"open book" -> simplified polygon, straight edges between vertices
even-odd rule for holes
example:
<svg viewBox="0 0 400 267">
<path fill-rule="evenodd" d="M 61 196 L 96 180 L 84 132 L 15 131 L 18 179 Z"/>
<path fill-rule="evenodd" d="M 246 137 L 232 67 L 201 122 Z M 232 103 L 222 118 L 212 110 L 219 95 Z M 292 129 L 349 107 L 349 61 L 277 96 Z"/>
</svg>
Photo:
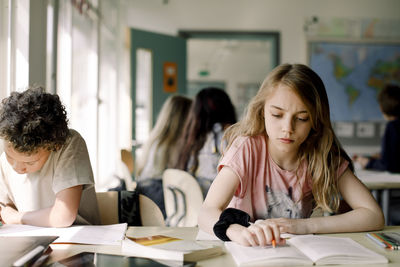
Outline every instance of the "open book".
<svg viewBox="0 0 400 267">
<path fill-rule="evenodd" d="M 224 251 L 222 246 L 217 246 L 205 242 L 189 240 L 185 240 L 162 235 L 155 235 L 157 236 L 152 236 L 140 238 L 127 237 L 122 244 L 122 251 L 125 255 L 149 258 L 164 260 L 179 261 L 179 262 L 188 261 L 200 261 L 198 260 L 214 257 L 223 254 Z"/>
<path fill-rule="evenodd" d="M 275 248 L 270 247 L 245 247 L 232 242 L 226 242 L 225 246 L 232 256 L 238 266 L 265 266 L 272 265 L 276 266 L 283 265 L 308 265 L 347 264 L 365 264 L 388 263 L 388 259 L 381 255 L 362 246 L 350 238 L 330 237 L 326 236 L 304 235 L 299 235 L 291 238 L 287 240 L 287 245 L 279 246 Z"/>
</svg>

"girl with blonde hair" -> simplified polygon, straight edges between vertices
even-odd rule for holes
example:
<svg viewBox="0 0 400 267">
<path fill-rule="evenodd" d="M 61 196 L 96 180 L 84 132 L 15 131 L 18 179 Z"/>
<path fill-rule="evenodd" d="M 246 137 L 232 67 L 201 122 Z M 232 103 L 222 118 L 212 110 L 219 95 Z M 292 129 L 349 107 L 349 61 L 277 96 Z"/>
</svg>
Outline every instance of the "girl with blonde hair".
<svg viewBox="0 0 400 267">
<path fill-rule="evenodd" d="M 280 237 L 280 233 L 302 234 L 340 232 L 368 231 L 382 229 L 384 222 L 382 211 L 369 191 L 354 174 L 352 162 L 341 146 L 334 133 L 330 120 L 329 104 L 324 84 L 318 75 L 307 66 L 300 64 L 283 64 L 274 69 L 267 77 L 250 103 L 243 119 L 226 130 L 224 137 L 228 143 L 218 167 L 218 174 L 210 188 L 199 215 L 199 227 L 225 241 L 230 240 L 246 246 L 264 246 L 273 242 L 285 243 Z M 341 197 L 353 209 L 346 213 L 323 217 L 309 217 L 315 207 L 328 212 L 337 212 Z"/>
<path fill-rule="evenodd" d="M 137 176 L 139 181 L 144 179 L 155 178 L 161 179 L 162 174 L 165 169 L 172 166 L 172 162 L 176 162 L 174 156 L 179 155 L 178 146 L 178 141 L 191 105 L 192 100 L 186 97 L 178 95 L 174 95 L 169 97 L 163 105 L 161 109 L 155 125 L 150 134 L 149 138 L 143 148 L 143 153 L 137 163 Z"/>
<path fill-rule="evenodd" d="M 168 98 L 164 103 L 161 109 L 154 127 L 151 131 L 149 138 L 144 145 L 142 154 L 136 163 L 137 169 L 136 178 L 137 176 L 137 192 L 146 196 L 153 200 L 159 206 L 165 218 L 166 216 L 162 183 L 162 175 L 165 169 L 172 168 L 177 156 L 179 153 L 179 146 L 178 141 L 185 123 L 187 115 L 191 106 L 192 100 L 184 96 L 174 95 Z"/>
</svg>

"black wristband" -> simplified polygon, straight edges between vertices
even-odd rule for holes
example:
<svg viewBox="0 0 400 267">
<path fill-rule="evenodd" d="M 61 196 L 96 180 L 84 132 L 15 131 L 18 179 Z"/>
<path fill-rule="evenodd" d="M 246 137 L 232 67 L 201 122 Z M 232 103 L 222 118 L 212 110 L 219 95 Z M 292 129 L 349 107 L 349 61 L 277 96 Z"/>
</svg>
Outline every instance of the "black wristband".
<svg viewBox="0 0 400 267">
<path fill-rule="evenodd" d="M 219 220 L 214 226 L 213 229 L 214 233 L 220 240 L 225 241 L 229 241 L 231 240 L 227 237 L 226 232 L 228 228 L 231 224 L 238 224 L 246 227 L 249 226 L 250 216 L 245 212 L 241 210 L 232 208 L 228 208 L 221 213 Z"/>
</svg>

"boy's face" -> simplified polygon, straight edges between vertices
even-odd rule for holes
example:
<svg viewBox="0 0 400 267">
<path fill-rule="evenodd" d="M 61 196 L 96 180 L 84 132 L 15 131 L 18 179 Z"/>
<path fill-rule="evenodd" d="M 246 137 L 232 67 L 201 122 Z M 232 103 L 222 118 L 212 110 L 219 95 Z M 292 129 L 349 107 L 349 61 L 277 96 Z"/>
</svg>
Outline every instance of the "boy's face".
<svg viewBox="0 0 400 267">
<path fill-rule="evenodd" d="M 12 146 L 9 142 L 4 142 L 4 151 L 6 155 L 7 160 L 16 172 L 20 174 L 33 173 L 41 169 L 47 160 L 51 152 L 42 148 L 38 149 L 36 153 L 28 154 L 15 151 Z"/>
</svg>

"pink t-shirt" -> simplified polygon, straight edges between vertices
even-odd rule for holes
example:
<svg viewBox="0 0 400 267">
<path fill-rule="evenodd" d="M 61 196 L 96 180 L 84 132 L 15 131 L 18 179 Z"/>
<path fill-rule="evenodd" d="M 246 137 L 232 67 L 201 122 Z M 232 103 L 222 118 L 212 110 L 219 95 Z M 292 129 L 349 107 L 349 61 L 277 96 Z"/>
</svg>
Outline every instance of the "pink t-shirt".
<svg viewBox="0 0 400 267">
<path fill-rule="evenodd" d="M 313 206 L 312 185 L 311 177 L 307 173 L 307 163 L 303 162 L 297 171 L 287 171 L 280 168 L 272 159 L 269 155 L 267 147 L 267 141 L 265 136 L 261 135 L 252 137 L 239 137 L 235 140 L 218 165 L 218 172 L 225 166 L 228 166 L 236 173 L 240 180 L 239 185 L 228 207 L 230 207 L 242 210 L 246 212 L 251 216 L 251 220 L 285 217 L 286 218 L 306 218 L 311 215 Z M 349 162 L 345 161 L 340 167 L 338 171 L 338 178 L 342 175 L 347 168 Z"/>
</svg>

